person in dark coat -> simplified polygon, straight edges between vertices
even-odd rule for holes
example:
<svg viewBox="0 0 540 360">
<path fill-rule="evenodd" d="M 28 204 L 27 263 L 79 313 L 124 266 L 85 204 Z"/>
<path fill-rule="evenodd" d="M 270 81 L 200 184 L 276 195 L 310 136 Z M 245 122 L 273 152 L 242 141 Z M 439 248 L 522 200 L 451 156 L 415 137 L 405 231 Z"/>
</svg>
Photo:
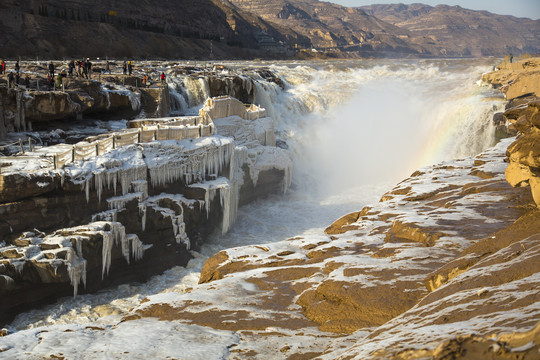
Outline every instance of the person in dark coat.
<svg viewBox="0 0 540 360">
<path fill-rule="evenodd" d="M 123 64 L 123 74 L 126 75 L 127 73 L 127 61 L 124 61 Z"/>
<path fill-rule="evenodd" d="M 91 63 L 89 58 L 87 58 L 86 65 L 87 69 L 88 77 L 91 78 L 91 73 L 92 63 Z"/>
<path fill-rule="evenodd" d="M 52 79 L 53 77 L 54 79 L 55 67 L 52 61 L 49 64 L 48 69 L 49 67 L 49 73 Z"/>
<path fill-rule="evenodd" d="M 106 63 L 105 69 L 105 73 L 109 72 L 107 73 L 111 74 L 110 63 L 108 60 Z"/>
<path fill-rule="evenodd" d="M 19 62 L 17 59 L 15 66 L 15 71 L 18 75 L 20 72 L 20 67 Z"/>
<path fill-rule="evenodd" d="M 8 87 L 15 87 L 14 80 L 14 76 L 13 72 L 10 72 L 8 75 L 7 80 L 8 78 Z"/>
<path fill-rule="evenodd" d="M 73 73 L 75 67 L 75 63 L 73 59 L 72 59 L 68 65 L 68 73 L 70 77 L 74 74 Z"/>
</svg>

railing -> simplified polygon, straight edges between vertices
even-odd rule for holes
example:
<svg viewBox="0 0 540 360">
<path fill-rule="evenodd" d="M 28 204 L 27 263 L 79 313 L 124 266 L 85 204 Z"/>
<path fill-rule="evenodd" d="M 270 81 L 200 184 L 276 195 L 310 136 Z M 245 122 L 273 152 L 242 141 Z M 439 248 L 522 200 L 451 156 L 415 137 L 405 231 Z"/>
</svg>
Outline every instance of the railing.
<svg viewBox="0 0 540 360">
<path fill-rule="evenodd" d="M 52 151 L 44 156 L 52 156 L 54 159 L 54 169 L 60 169 L 68 163 L 78 161 L 84 161 L 96 156 L 102 155 L 107 152 L 117 148 L 139 143 L 145 143 L 155 141 L 193 139 L 213 135 L 215 131 L 213 123 L 208 125 L 188 126 L 163 126 L 161 125 L 143 129 L 129 130 L 122 132 L 108 134 L 100 139 L 92 141 L 83 141 L 73 145 L 64 145 L 69 148 L 62 151 L 54 151 L 59 148 L 51 147 Z M 46 151 L 46 149 L 41 149 L 40 152 Z"/>
<path fill-rule="evenodd" d="M 207 100 L 204 106 L 199 112 L 199 116 L 162 118 L 158 119 L 144 119 L 131 121 L 127 124 L 130 128 L 123 131 L 103 135 L 94 140 L 90 138 L 73 145 L 62 144 L 40 148 L 31 154 L 53 159 L 54 169 L 61 169 L 68 163 L 87 160 L 93 157 L 102 155 L 111 150 L 128 145 L 156 141 L 172 140 L 193 139 L 208 136 L 215 134 L 213 119 L 217 119 L 235 115 L 247 120 L 255 120 L 266 116 L 266 110 L 255 105 L 247 107 L 237 99 L 226 96 Z"/>
</svg>

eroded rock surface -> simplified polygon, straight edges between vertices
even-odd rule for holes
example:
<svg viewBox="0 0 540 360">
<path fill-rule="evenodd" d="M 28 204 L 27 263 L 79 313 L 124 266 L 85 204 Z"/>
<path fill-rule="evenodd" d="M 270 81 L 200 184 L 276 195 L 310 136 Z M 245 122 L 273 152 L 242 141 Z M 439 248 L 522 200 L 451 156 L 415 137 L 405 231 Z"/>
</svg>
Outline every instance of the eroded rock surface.
<svg viewBox="0 0 540 360">
<path fill-rule="evenodd" d="M 275 336 L 301 336 L 318 333 L 318 345 L 313 344 L 295 350 L 298 356 L 307 353 L 327 359 L 338 358 L 346 347 L 359 342 L 343 355 L 343 359 L 402 356 L 403 344 L 408 344 L 410 354 L 444 354 L 456 348 L 471 348 L 472 344 L 496 334 L 501 336 L 492 343 L 502 345 L 503 334 L 534 329 L 538 319 L 537 268 L 539 225 L 530 194 L 526 189 L 513 189 L 505 180 L 504 151 L 512 140 L 505 140 L 495 148 L 474 159 L 460 160 L 420 170 L 384 196 L 382 202 L 342 218 L 328 228 L 327 235 L 292 238 L 282 242 L 225 250 L 210 258 L 205 265 L 196 293 L 149 297 L 125 320 L 148 318 L 179 321 L 235 331 L 242 339 L 273 338 L 267 332 L 271 329 L 278 332 Z M 341 351 L 328 337 L 330 333 L 354 335 L 344 337 Z M 232 349 L 240 354 L 251 353 L 247 339 Z M 538 345 L 530 347 L 516 352 L 530 354 Z M 499 348 L 509 351 L 520 346 L 507 344 Z M 495 322 L 485 321 L 486 316 L 501 318 Z M 486 351 L 490 347 L 478 344 L 478 351 Z M 326 343 L 328 347 L 324 355 L 320 349 Z"/>
</svg>

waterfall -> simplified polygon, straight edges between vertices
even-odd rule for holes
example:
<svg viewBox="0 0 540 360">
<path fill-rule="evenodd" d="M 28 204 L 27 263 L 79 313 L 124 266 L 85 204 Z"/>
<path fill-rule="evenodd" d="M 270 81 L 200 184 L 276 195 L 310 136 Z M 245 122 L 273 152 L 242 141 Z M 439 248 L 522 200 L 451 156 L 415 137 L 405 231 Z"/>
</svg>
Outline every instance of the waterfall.
<svg viewBox="0 0 540 360">
<path fill-rule="evenodd" d="M 210 96 L 210 91 L 207 78 L 205 77 L 198 77 L 186 75 L 181 75 L 176 77 L 172 77 L 169 83 L 169 91 L 171 95 L 172 106 L 173 112 L 182 112 L 186 114 L 196 114 L 198 109 Z"/>
<path fill-rule="evenodd" d="M 503 108 L 502 98 L 497 98 L 492 90 L 478 85 L 477 81 L 482 73 L 490 68 L 490 64 L 471 65 L 464 62 L 441 62 L 433 61 L 377 63 L 373 61 L 349 62 L 331 65 L 275 66 L 271 69 L 283 79 L 285 90 L 270 82 L 255 80 L 256 103 L 264 107 L 275 120 L 277 137 L 285 141 L 294 154 L 295 170 L 293 183 L 307 187 L 322 184 L 326 189 L 385 181 L 398 182 L 419 167 L 458 157 L 474 155 L 494 144 L 494 128 L 491 122 L 492 115 Z"/>
</svg>

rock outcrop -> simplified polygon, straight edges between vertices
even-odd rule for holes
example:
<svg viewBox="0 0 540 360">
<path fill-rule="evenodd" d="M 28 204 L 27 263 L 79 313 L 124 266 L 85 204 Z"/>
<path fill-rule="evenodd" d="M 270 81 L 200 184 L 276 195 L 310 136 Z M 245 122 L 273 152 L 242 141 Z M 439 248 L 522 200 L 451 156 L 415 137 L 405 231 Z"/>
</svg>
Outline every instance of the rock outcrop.
<svg viewBox="0 0 540 360">
<path fill-rule="evenodd" d="M 186 265 L 191 256 L 189 250 L 198 248 L 210 233 L 220 228 L 224 233 L 234 221 L 238 205 L 271 193 L 285 191 L 290 184 L 292 162 L 286 151 L 276 147 L 272 119 L 266 117 L 264 109 L 252 107 L 248 110 L 237 100 L 228 97 L 209 100 L 198 117 L 149 119 L 135 121 L 131 130 L 87 139 L 79 144 L 38 148 L 24 155 L 0 158 L 3 165 L 0 175 L 0 236 L 2 243 L 0 250 L 0 321 L 5 321 L 20 311 L 70 293 L 92 292 L 114 283 L 144 280 L 175 265 Z M 216 127 L 222 136 L 215 135 Z M 145 125 L 139 131 L 136 125 Z M 214 118 L 220 125 L 213 124 Z"/>
<path fill-rule="evenodd" d="M 506 170 L 506 177 L 508 182 L 515 187 L 530 186 L 536 204 L 540 207 L 540 74 L 540 58 L 528 58 L 515 62 L 506 61 L 498 67 L 497 71 L 483 75 L 483 80 L 491 84 L 495 87 L 500 88 L 510 102 L 509 106 L 502 116 L 519 135 L 514 143 L 508 147 L 507 152 L 509 159 L 509 164 Z"/>
</svg>

